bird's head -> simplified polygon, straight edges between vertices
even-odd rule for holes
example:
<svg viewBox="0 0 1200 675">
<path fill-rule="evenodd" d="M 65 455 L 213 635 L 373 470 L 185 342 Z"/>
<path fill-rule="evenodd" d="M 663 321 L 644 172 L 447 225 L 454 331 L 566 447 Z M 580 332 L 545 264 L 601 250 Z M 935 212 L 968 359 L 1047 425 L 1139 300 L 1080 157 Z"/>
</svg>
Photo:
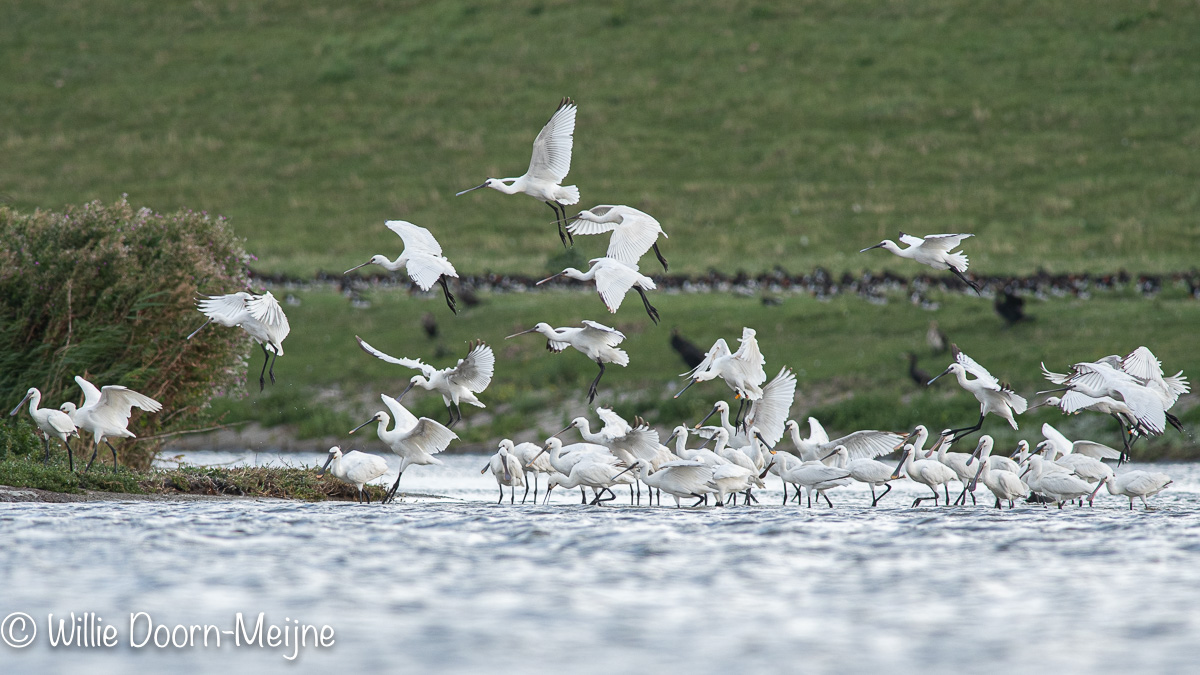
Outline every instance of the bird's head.
<svg viewBox="0 0 1200 675">
<path fill-rule="evenodd" d="M 904 444 L 900 459 L 890 478 L 892 480 L 899 479 L 901 470 L 908 458 L 914 453 L 915 447 L 910 443 Z"/>
<path fill-rule="evenodd" d="M 482 184 L 457 193 L 456 196 L 460 196 L 469 192 L 486 187 L 503 191 L 503 188 L 509 187 L 503 182 L 506 180 L 515 180 L 513 179 L 504 179 L 492 178 L 488 177 Z"/>
<path fill-rule="evenodd" d="M 860 253 L 877 248 L 883 248 L 894 253 L 900 249 L 895 242 L 886 239 L 877 244 L 860 250 Z"/>
<path fill-rule="evenodd" d="M 353 434 L 364 427 L 374 422 L 382 422 L 386 424 L 389 419 L 390 419 L 386 412 L 379 411 L 372 416 L 372 417 L 349 432 L 349 434 Z"/>
<path fill-rule="evenodd" d="M 1061 404 L 1062 400 L 1060 397 L 1052 396 L 1047 398 L 1042 402 L 1029 407 L 1028 410 L 1032 410 L 1038 408 L 1048 406 L 1057 407 Z"/>
<path fill-rule="evenodd" d="M 367 262 L 360 264 L 345 271 L 344 274 L 348 274 L 350 272 L 371 264 L 380 265 L 390 262 L 384 255 L 373 255 Z"/>
<path fill-rule="evenodd" d="M 69 415 L 73 415 L 77 410 L 76 405 L 72 402 L 64 402 L 59 409 L 63 412 Z"/>
<path fill-rule="evenodd" d="M 327 460 L 317 474 L 318 478 L 323 476 L 333 461 L 340 459 L 342 456 L 342 452 L 338 446 L 332 446 L 329 451 Z"/>
<path fill-rule="evenodd" d="M 956 362 L 951 364 L 940 374 L 936 376 L 927 383 L 927 386 L 932 385 L 935 381 L 944 376 L 953 373 L 956 377 L 965 373 L 964 367 L 960 364 Z"/>
<path fill-rule="evenodd" d="M 410 378 L 409 384 L 397 398 L 397 402 L 401 401 L 410 390 L 416 386 L 421 386 L 428 389 L 428 380 L 423 376 L 417 375 Z"/>
<path fill-rule="evenodd" d="M 40 395 L 38 388 L 30 388 L 23 399 L 18 403 L 10 413 L 10 416 L 15 416 L 24 404 L 36 395 Z"/>
<path fill-rule="evenodd" d="M 729 409 L 728 404 L 723 401 L 718 401 L 708 415 L 693 427 L 699 429 L 709 419 L 715 414 L 722 413 L 727 414 Z"/>
</svg>

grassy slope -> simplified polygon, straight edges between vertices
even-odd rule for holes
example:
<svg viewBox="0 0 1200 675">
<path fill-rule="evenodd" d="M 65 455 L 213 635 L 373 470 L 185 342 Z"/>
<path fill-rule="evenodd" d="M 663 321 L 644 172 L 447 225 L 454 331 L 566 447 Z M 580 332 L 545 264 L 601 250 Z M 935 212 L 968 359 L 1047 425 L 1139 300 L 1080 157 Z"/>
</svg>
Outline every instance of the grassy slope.
<svg viewBox="0 0 1200 675">
<path fill-rule="evenodd" d="M 338 270 L 399 246 L 381 221 L 401 217 L 433 228 L 460 270 L 538 271 L 559 245 L 549 224 L 550 210 L 528 198 L 480 192 L 454 200 L 454 191 L 524 170 L 531 140 L 563 94 L 580 102 L 573 181 L 581 185 L 585 203 L 632 203 L 658 215 L 672 236 L 665 250 L 676 270 L 881 267 L 883 255 L 857 257 L 854 251 L 896 231 L 976 231 L 969 250 L 976 268 L 993 272 L 1100 269 L 1177 270 L 1193 267 L 1200 237 L 1197 227 L 1200 76 L 1200 16 L 1191 2 L 1157 2 L 1152 11 L 1116 2 L 998 3 L 759 2 L 577 3 L 538 0 L 501 3 L 214 1 L 183 3 L 113 1 L 7 3 L 0 10 L 0 148 L 0 196 L 21 208 L 48 207 L 121 194 L 165 211 L 183 205 L 230 215 L 265 269 L 307 275 L 318 269 Z"/>
</svg>

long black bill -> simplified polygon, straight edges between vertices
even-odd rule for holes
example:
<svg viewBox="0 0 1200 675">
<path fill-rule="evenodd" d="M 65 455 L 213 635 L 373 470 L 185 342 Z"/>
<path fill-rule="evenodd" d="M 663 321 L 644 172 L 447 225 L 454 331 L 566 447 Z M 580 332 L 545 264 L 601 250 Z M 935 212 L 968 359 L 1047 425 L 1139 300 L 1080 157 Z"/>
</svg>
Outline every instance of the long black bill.
<svg viewBox="0 0 1200 675">
<path fill-rule="evenodd" d="M 467 193 L 487 186 L 487 182 L 479 185 L 457 193 L 455 196 L 460 196 Z"/>
<path fill-rule="evenodd" d="M 353 434 L 359 430 L 375 421 L 374 417 L 361 424 L 354 429 L 349 432 L 349 434 Z"/>
</svg>

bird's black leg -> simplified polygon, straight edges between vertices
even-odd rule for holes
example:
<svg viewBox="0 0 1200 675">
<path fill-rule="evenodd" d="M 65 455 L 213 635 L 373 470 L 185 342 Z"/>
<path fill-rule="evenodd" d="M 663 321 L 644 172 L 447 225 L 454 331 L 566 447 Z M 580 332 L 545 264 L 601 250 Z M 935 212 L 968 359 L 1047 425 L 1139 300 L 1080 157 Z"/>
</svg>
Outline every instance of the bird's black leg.
<svg viewBox="0 0 1200 675">
<path fill-rule="evenodd" d="M 113 459 L 113 472 L 116 473 L 118 465 L 117 452 L 114 446 L 105 438 L 104 442 L 110 449 L 112 453 Z"/>
<path fill-rule="evenodd" d="M 657 309 L 651 305 L 643 289 L 639 286 L 635 285 L 633 287 L 640 295 L 646 310 L 653 322 L 657 325 L 659 321 L 659 315 Z"/>
<path fill-rule="evenodd" d="M 499 493 L 499 495 L 497 503 L 498 504 L 502 503 L 503 495 L 503 485 L 498 483 Z"/>
<path fill-rule="evenodd" d="M 605 366 L 604 362 L 598 359 L 597 363 L 599 367 L 599 373 L 592 383 L 589 389 L 589 395 L 588 400 L 589 404 L 593 401 L 596 395 L 598 384 L 602 377 L 605 371 Z"/>
<path fill-rule="evenodd" d="M 1130 432 L 1120 415 L 1112 413 L 1112 417 L 1118 421 L 1119 426 L 1124 447 L 1124 451 L 1118 461 L 1118 467 L 1123 463 L 1129 461 L 1131 449 L 1129 440 L 1130 436 Z"/>
<path fill-rule="evenodd" d="M 877 497 L 872 505 L 875 506 L 887 493 L 891 491 L 892 487 L 891 483 L 887 483 L 885 486 L 886 490 Z"/>
<path fill-rule="evenodd" d="M 522 504 L 524 504 L 529 493 L 529 472 L 524 472 L 525 491 L 523 495 Z M 536 492 L 535 494 L 535 502 L 536 500 Z"/>
<path fill-rule="evenodd" d="M 402 474 L 402 470 L 398 475 L 396 481 L 387 493 L 386 492 L 384 499 L 380 502 L 383 503 L 394 502 L 395 497 Z"/>
<path fill-rule="evenodd" d="M 271 360 L 271 364 L 268 372 L 271 383 L 274 384 L 277 382 L 273 373 L 273 369 L 276 359 L 277 361 L 278 352 L 275 352 Z"/>
<path fill-rule="evenodd" d="M 442 289 L 448 306 L 454 314 L 457 314 L 456 304 L 456 300 L 455 298 L 449 289 L 445 276 L 444 275 L 438 278 L 438 282 Z"/>
<path fill-rule="evenodd" d="M 515 486 L 510 486 L 510 504 L 514 504 L 515 506 Z M 501 494 L 502 492 L 502 487 L 501 489 Z"/>
<path fill-rule="evenodd" d="M 538 472 L 533 472 L 534 488 L 534 504 L 535 506 L 538 494 Z"/>
<path fill-rule="evenodd" d="M 73 461 L 73 452 L 69 443 L 69 441 L 64 441 L 68 456 L 70 472 L 74 474 Z"/>
<path fill-rule="evenodd" d="M 699 506 L 702 502 L 706 502 L 707 495 L 699 496 L 697 500 L 691 507 L 692 508 Z M 697 496 L 693 494 L 692 496 Z"/>
<path fill-rule="evenodd" d="M 564 229 L 565 215 L 565 210 L 560 212 L 560 207 L 557 202 L 545 202 L 551 207 L 555 214 L 560 238 L 565 248 L 573 247 L 573 238 L 570 239 L 570 245 L 567 240 L 572 236 Z"/>
<path fill-rule="evenodd" d="M 876 496 L 874 489 L 874 483 L 868 483 L 869 487 L 871 491 L 872 497 L 872 502 L 871 506 L 874 507 L 877 505 L 878 499 Z"/>
<path fill-rule="evenodd" d="M 655 242 L 652 247 L 653 251 L 663 267 L 664 271 L 668 271 L 668 263 L 664 256 L 661 253 L 657 245 L 657 242 Z"/>
<path fill-rule="evenodd" d="M 50 460 L 49 435 L 47 434 L 44 438 L 44 447 L 45 451 L 44 460 L 44 464 L 49 464 Z"/>
<path fill-rule="evenodd" d="M 944 504 L 949 507 L 950 503 L 950 502 L 948 494 L 948 483 L 943 483 L 943 485 L 945 493 L 945 500 Z"/>
<path fill-rule="evenodd" d="M 955 436 L 951 439 L 951 443 L 956 442 L 969 435 L 981 429 L 984 420 L 985 414 L 981 412 L 978 422 L 973 426 L 956 429 L 952 429 L 947 432 Z"/>
<path fill-rule="evenodd" d="M 831 502 L 828 497 L 826 493 L 822 491 L 818 493 L 819 497 L 823 497 L 827 503 L 827 504 L 829 508 L 833 508 Z"/>
<path fill-rule="evenodd" d="M 581 494 L 581 505 L 585 505 L 588 503 L 587 500 L 585 489 L 583 486 L 580 486 Z"/>
<path fill-rule="evenodd" d="M 979 295 L 980 294 L 980 290 L 979 286 L 967 278 L 963 273 L 952 266 L 949 267 L 953 274 L 970 287 Z"/>
<path fill-rule="evenodd" d="M 260 343 L 260 347 L 264 355 L 264 361 L 262 370 L 260 373 L 260 392 L 265 389 L 265 374 L 269 360 L 269 356 L 265 344 Z"/>
<path fill-rule="evenodd" d="M 97 443 L 94 449 L 93 454 L 85 468 L 84 473 L 87 473 L 95 460 L 98 452 L 99 444 Z"/>
</svg>

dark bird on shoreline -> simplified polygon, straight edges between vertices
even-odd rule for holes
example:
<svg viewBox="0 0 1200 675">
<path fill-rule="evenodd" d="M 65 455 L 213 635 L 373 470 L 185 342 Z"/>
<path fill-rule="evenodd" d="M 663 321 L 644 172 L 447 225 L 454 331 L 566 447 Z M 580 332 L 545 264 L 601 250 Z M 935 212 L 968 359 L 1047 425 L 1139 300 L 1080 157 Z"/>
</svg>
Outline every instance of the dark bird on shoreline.
<svg viewBox="0 0 1200 675">
<path fill-rule="evenodd" d="M 1000 293 L 996 295 L 994 303 L 994 309 L 999 316 L 1004 319 L 1007 325 L 1011 326 L 1023 320 L 1032 320 L 1033 317 L 1026 315 L 1024 311 L 1025 300 L 1011 292 L 1011 287 L 1005 287 Z"/>
<path fill-rule="evenodd" d="M 930 322 L 926 337 L 927 343 L 935 355 L 939 355 L 946 352 L 950 343 L 945 333 L 941 331 L 936 320 Z"/>
<path fill-rule="evenodd" d="M 915 384 L 919 387 L 923 388 L 927 386 L 932 376 L 926 371 L 918 367 L 918 355 L 914 352 L 907 352 L 909 363 L 908 374 Z"/>
<path fill-rule="evenodd" d="M 700 365 L 704 360 L 707 352 L 680 334 L 678 328 L 673 328 L 670 340 L 670 344 L 673 350 L 677 352 L 686 364 L 689 369 L 693 369 Z"/>
<path fill-rule="evenodd" d="M 432 312 L 426 312 L 421 319 L 421 325 L 428 339 L 433 340 L 438 336 L 439 328 L 435 317 Z"/>
</svg>

